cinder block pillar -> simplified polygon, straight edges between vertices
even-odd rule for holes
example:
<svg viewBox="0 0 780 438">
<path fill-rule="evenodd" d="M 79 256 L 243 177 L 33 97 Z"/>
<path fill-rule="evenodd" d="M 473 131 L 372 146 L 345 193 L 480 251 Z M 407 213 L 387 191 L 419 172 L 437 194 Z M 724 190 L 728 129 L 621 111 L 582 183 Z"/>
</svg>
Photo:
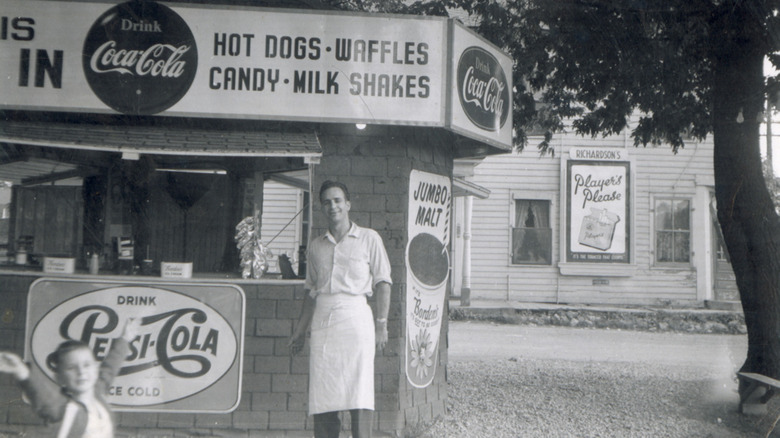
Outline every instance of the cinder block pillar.
<svg viewBox="0 0 780 438">
<path fill-rule="evenodd" d="M 452 177 L 454 136 L 448 132 L 432 128 L 368 126 L 365 130 L 358 130 L 352 125 L 333 125 L 324 127 L 320 137 L 324 149 L 320 164 L 314 166 L 312 183 L 314 207 L 312 236 L 318 235 L 325 231 L 326 221 L 319 211 L 316 192 L 323 181 L 330 179 L 342 181 L 349 187 L 352 202 L 351 219 L 359 225 L 375 229 L 382 236 L 393 270 L 393 285 L 388 325 L 389 344 L 376 360 L 376 402 L 375 429 L 401 437 L 407 431 L 412 431 L 444 414 L 447 392 L 445 368 L 447 363 L 447 312 L 444 312 L 439 344 L 439 359 L 434 382 L 426 388 L 415 388 L 408 383 L 405 373 L 406 293 L 405 251 L 408 239 L 407 233 L 408 199 L 410 175 L 413 169 Z"/>
</svg>

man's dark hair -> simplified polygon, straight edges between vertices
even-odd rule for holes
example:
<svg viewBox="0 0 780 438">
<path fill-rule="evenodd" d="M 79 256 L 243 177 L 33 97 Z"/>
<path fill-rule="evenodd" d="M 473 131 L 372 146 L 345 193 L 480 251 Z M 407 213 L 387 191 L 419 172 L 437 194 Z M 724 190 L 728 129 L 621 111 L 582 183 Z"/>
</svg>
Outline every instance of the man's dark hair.
<svg viewBox="0 0 780 438">
<path fill-rule="evenodd" d="M 350 201 L 350 195 L 346 185 L 344 183 L 337 181 L 327 180 L 321 184 L 319 194 L 319 198 L 322 202 L 322 196 L 325 191 L 331 188 L 337 188 L 341 189 L 344 194 L 346 201 Z"/>
</svg>

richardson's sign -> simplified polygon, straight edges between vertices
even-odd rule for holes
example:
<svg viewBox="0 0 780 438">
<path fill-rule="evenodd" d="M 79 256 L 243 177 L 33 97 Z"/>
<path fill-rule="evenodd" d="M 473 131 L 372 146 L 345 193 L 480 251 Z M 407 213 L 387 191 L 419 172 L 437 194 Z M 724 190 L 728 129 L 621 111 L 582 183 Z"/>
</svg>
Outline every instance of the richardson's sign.
<svg viewBox="0 0 780 438">
<path fill-rule="evenodd" d="M 0 4 L 0 108 L 72 112 L 142 114 L 170 116 L 346 122 L 445 127 L 505 149 L 511 148 L 511 61 L 497 49 L 446 18 L 271 9 L 131 0 L 127 2 L 30 0 L 3 0 Z M 465 77 L 457 78 L 459 65 Z"/>
<path fill-rule="evenodd" d="M 567 245 L 566 258 L 567 262 L 588 263 L 630 263 L 630 246 L 631 166 L 626 149 L 592 148 L 573 148 L 565 161 L 566 207 L 566 235 Z"/>
<path fill-rule="evenodd" d="M 65 340 L 81 340 L 89 344 L 99 360 L 106 356 L 114 339 L 119 337 L 128 318 L 141 318 L 140 334 L 129 344 L 131 351 L 111 385 L 107 399 L 117 410 L 132 411 L 211 412 L 229 412 L 235 409 L 240 399 L 244 321 L 244 293 L 239 287 L 219 284 L 185 284 L 167 283 L 151 284 L 43 278 L 31 284 L 28 302 L 26 340 L 26 359 L 54 381 L 54 371 L 48 367 L 46 358 Z"/>
</svg>

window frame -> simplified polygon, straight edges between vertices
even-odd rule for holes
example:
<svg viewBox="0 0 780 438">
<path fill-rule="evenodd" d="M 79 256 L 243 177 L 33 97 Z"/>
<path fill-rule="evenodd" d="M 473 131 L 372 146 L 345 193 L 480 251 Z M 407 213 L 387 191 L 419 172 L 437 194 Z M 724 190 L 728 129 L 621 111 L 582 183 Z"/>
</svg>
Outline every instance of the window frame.
<svg viewBox="0 0 780 438">
<path fill-rule="evenodd" d="M 549 191 L 536 191 L 532 192 L 524 191 L 513 191 L 510 193 L 509 206 L 509 223 L 507 240 L 508 244 L 508 250 L 507 265 L 510 267 L 550 267 L 555 265 L 558 259 L 556 250 L 557 246 L 557 236 L 556 232 L 557 216 L 557 193 Z M 549 248 L 550 256 L 549 263 L 545 261 L 537 263 L 531 262 L 514 263 L 514 230 L 518 228 L 516 223 L 517 207 L 517 201 L 542 201 L 547 202 L 549 225 L 544 229 L 549 229 L 550 237 Z"/>
<path fill-rule="evenodd" d="M 652 265 L 662 267 L 672 267 L 689 268 L 693 265 L 694 259 L 694 247 L 692 226 L 693 222 L 694 202 L 693 197 L 683 196 L 671 196 L 658 194 L 651 197 L 651 205 L 650 212 L 652 216 L 651 223 L 651 229 Z M 659 261 L 659 247 L 658 242 L 659 232 L 666 232 L 672 234 L 672 241 L 674 245 L 675 234 L 684 232 L 681 230 L 676 230 L 673 228 L 669 230 L 663 230 L 659 228 L 657 212 L 658 202 L 665 201 L 671 204 L 673 213 L 675 203 L 684 201 L 688 203 L 688 228 L 684 230 L 688 236 L 688 261 Z M 672 214 L 672 220 L 675 215 Z"/>
</svg>

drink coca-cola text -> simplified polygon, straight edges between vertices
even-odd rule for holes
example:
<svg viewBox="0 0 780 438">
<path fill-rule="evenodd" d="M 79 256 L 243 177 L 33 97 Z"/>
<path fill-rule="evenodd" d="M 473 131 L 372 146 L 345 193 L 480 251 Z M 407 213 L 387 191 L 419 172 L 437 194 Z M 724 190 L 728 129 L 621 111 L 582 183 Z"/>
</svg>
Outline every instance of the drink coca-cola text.
<svg viewBox="0 0 780 438">
<path fill-rule="evenodd" d="M 104 43 L 93 54 L 90 61 L 90 67 L 94 72 L 99 73 L 117 72 L 123 74 L 131 74 L 137 76 L 150 76 L 155 77 L 178 78 L 185 72 L 186 62 L 180 59 L 191 47 L 184 45 L 178 47 L 168 44 L 155 44 L 144 50 L 136 50 L 116 49 L 116 42 L 112 40 Z"/>
<path fill-rule="evenodd" d="M 505 102 L 500 96 L 506 86 L 506 84 L 500 82 L 494 77 L 490 77 L 487 81 L 477 78 L 474 74 L 474 66 L 468 68 L 462 87 L 463 98 L 465 102 L 472 103 L 487 112 L 500 115 L 503 110 Z"/>
<path fill-rule="evenodd" d="M 488 131 L 498 131 L 506 122 L 510 109 L 510 95 L 508 83 L 502 67 L 496 58 L 490 53 L 478 46 L 465 49 L 460 58 L 457 69 L 458 99 L 465 114 L 475 126 Z"/>
<path fill-rule="evenodd" d="M 82 65 L 87 82 L 97 97 L 109 107 L 120 113 L 131 114 L 155 114 L 166 110 L 178 102 L 188 91 L 194 79 L 198 65 L 198 52 L 195 39 L 186 22 L 172 9 L 150 0 L 142 1 L 133 0 L 113 6 L 97 18 L 87 35 L 84 42 Z"/>
</svg>

